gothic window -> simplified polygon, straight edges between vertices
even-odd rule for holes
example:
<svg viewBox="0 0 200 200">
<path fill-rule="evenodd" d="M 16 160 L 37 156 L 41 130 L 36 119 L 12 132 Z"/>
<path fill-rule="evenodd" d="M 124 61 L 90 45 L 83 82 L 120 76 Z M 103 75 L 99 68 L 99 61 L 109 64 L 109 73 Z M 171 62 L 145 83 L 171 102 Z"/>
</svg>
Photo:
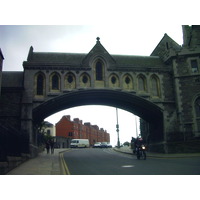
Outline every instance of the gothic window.
<svg viewBox="0 0 200 200">
<path fill-rule="evenodd" d="M 57 74 L 54 74 L 52 78 L 52 89 L 55 90 L 59 90 L 59 78 Z"/>
<path fill-rule="evenodd" d="M 114 76 L 112 76 L 111 80 L 112 84 L 115 84 L 116 82 L 116 77 Z"/>
<path fill-rule="evenodd" d="M 76 86 L 76 81 L 75 77 L 73 73 L 69 72 L 70 73 L 67 73 L 64 79 L 64 81 L 65 83 L 64 82 L 65 89 L 74 89 Z"/>
<path fill-rule="evenodd" d="M 160 91 L 159 90 L 160 86 L 159 85 L 159 81 L 158 77 L 154 76 L 152 76 L 151 81 L 151 87 L 152 85 L 151 90 L 152 96 L 157 97 L 161 96 L 160 95 Z"/>
<path fill-rule="evenodd" d="M 54 73 L 52 74 L 50 79 L 51 83 L 50 86 L 51 84 L 51 90 L 60 90 L 60 78 L 58 74 L 56 73 Z"/>
<path fill-rule="evenodd" d="M 80 77 L 80 87 L 90 87 L 91 85 L 90 77 L 87 73 L 83 73 Z"/>
<path fill-rule="evenodd" d="M 138 87 L 139 91 L 144 92 L 146 91 L 146 81 L 145 77 L 141 75 L 141 76 L 138 77 Z"/>
<path fill-rule="evenodd" d="M 115 87 L 119 87 L 120 83 L 119 85 L 119 78 L 116 74 L 112 74 L 109 78 L 109 87 L 113 87 L 111 88 Z"/>
<path fill-rule="evenodd" d="M 83 83 L 87 84 L 86 83 L 88 82 L 88 78 L 85 74 L 82 79 Z"/>
<path fill-rule="evenodd" d="M 42 74 L 39 74 L 37 77 L 37 82 L 36 91 L 36 95 L 44 95 L 44 78 Z"/>
<path fill-rule="evenodd" d="M 99 60 L 96 64 L 96 80 L 102 81 L 103 79 L 103 67 L 101 62 Z"/>
<path fill-rule="evenodd" d="M 129 76 L 126 76 L 125 81 L 126 84 L 129 84 L 131 80 L 130 80 Z"/>
<path fill-rule="evenodd" d="M 133 80 L 131 76 L 132 75 L 126 74 L 124 75 L 122 81 L 123 79 L 123 83 L 121 84 L 123 84 L 123 88 L 126 90 L 132 90 L 133 88 Z"/>
<path fill-rule="evenodd" d="M 70 83 L 70 85 L 73 81 L 73 77 L 70 73 L 67 78 L 68 83 Z"/>
</svg>

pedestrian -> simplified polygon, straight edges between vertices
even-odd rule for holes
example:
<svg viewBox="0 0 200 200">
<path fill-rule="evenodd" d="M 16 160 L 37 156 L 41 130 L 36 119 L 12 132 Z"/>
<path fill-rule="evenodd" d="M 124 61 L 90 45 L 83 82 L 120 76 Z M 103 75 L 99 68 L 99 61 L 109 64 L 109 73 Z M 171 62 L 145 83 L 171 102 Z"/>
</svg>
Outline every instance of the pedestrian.
<svg viewBox="0 0 200 200">
<path fill-rule="evenodd" d="M 49 140 L 46 141 L 46 146 L 47 154 L 49 154 L 50 144 Z"/>
<path fill-rule="evenodd" d="M 55 153 L 54 152 L 54 141 L 52 140 L 50 140 L 50 141 L 51 154 Z"/>
</svg>

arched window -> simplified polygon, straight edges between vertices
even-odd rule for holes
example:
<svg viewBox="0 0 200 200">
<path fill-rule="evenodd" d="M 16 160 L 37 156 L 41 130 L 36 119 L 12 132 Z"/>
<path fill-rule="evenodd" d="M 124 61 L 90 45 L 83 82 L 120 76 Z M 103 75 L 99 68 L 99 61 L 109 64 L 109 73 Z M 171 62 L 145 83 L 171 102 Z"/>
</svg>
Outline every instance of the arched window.
<svg viewBox="0 0 200 200">
<path fill-rule="evenodd" d="M 65 89 L 74 89 L 76 86 L 76 79 L 74 74 L 70 72 L 68 73 L 67 73 L 64 79 L 65 83 Z"/>
<path fill-rule="evenodd" d="M 59 90 L 59 78 L 57 74 L 54 74 L 52 77 L 52 89 L 55 90 Z"/>
<path fill-rule="evenodd" d="M 132 80 L 128 77 L 130 76 L 126 76 L 125 81 L 126 84 L 128 85 L 131 81 Z"/>
<path fill-rule="evenodd" d="M 83 73 L 80 77 L 80 86 L 83 87 L 90 87 L 91 85 L 91 81 L 90 77 L 87 73 Z"/>
<path fill-rule="evenodd" d="M 88 76 L 84 75 L 83 74 L 82 81 L 85 85 L 87 83 L 89 79 L 88 80 Z"/>
<path fill-rule="evenodd" d="M 123 77 L 123 88 L 126 90 L 132 90 L 133 88 L 133 80 L 130 74 L 125 74 Z"/>
<path fill-rule="evenodd" d="M 158 77 L 154 76 L 152 76 L 151 79 L 151 84 L 152 88 L 151 86 L 151 92 L 152 96 L 156 97 L 160 97 L 160 86 Z"/>
<path fill-rule="evenodd" d="M 103 79 L 103 67 L 101 62 L 99 60 L 96 64 L 96 80 L 102 81 Z"/>
<path fill-rule="evenodd" d="M 38 74 L 37 78 L 37 82 L 36 95 L 44 95 L 44 78 L 42 74 Z"/>
<path fill-rule="evenodd" d="M 111 74 L 109 78 L 109 87 L 113 88 L 118 87 L 119 87 L 120 84 L 118 75 L 116 74 Z"/>
<path fill-rule="evenodd" d="M 73 81 L 73 77 L 70 73 L 67 78 L 68 83 L 70 83 L 70 85 Z"/>
<path fill-rule="evenodd" d="M 139 91 L 144 92 L 146 91 L 146 81 L 145 77 L 141 75 L 141 76 L 138 77 L 138 87 Z"/>
<path fill-rule="evenodd" d="M 35 95 L 40 96 L 46 95 L 45 94 L 45 75 L 42 73 L 40 72 L 36 74 L 34 79 L 35 81 L 35 87 L 34 85 L 35 91 Z"/>
<path fill-rule="evenodd" d="M 56 73 L 54 73 L 52 74 L 50 79 L 51 83 L 50 86 L 51 84 L 51 90 L 60 90 L 60 78 L 58 74 Z"/>
</svg>

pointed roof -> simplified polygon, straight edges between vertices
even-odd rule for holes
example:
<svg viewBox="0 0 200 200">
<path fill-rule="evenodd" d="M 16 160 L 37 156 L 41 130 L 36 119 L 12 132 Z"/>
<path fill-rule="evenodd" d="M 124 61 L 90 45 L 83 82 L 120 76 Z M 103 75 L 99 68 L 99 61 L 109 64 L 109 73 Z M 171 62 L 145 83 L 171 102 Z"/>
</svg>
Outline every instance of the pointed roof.
<svg viewBox="0 0 200 200">
<path fill-rule="evenodd" d="M 114 64 L 117 62 L 114 59 L 103 46 L 100 42 L 100 38 L 99 37 L 95 38 L 97 39 L 95 46 L 91 49 L 89 53 L 84 57 L 82 61 L 82 65 L 88 64 L 91 59 L 92 58 L 99 57 L 106 58 L 109 63 Z"/>
<path fill-rule="evenodd" d="M 177 43 L 170 37 L 165 33 L 163 37 L 151 54 L 150 56 L 159 56 L 162 60 L 166 61 L 168 59 L 173 55 L 177 53 L 174 53 L 181 50 L 181 45 L 180 45 Z"/>
</svg>

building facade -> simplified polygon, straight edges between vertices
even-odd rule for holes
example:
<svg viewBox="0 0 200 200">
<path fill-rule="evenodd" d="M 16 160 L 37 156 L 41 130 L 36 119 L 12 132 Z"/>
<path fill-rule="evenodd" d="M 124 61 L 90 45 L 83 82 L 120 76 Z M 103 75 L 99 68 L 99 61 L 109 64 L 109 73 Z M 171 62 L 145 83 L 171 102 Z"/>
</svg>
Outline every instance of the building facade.
<svg viewBox="0 0 200 200">
<path fill-rule="evenodd" d="M 69 145 L 72 139 L 89 139 L 89 142 L 91 146 L 96 142 L 110 142 L 110 134 L 102 128 L 100 130 L 99 127 L 96 125 L 92 125 L 89 123 L 84 123 L 78 118 L 74 118 L 72 121 L 70 115 L 66 115 L 62 117 L 58 123 L 56 123 L 56 138 L 58 138 L 58 146 L 65 147 L 69 147 Z"/>
<path fill-rule="evenodd" d="M 44 130 L 45 134 L 49 136 L 54 137 L 56 136 L 55 126 L 53 124 L 46 121 L 44 123 Z"/>
</svg>

